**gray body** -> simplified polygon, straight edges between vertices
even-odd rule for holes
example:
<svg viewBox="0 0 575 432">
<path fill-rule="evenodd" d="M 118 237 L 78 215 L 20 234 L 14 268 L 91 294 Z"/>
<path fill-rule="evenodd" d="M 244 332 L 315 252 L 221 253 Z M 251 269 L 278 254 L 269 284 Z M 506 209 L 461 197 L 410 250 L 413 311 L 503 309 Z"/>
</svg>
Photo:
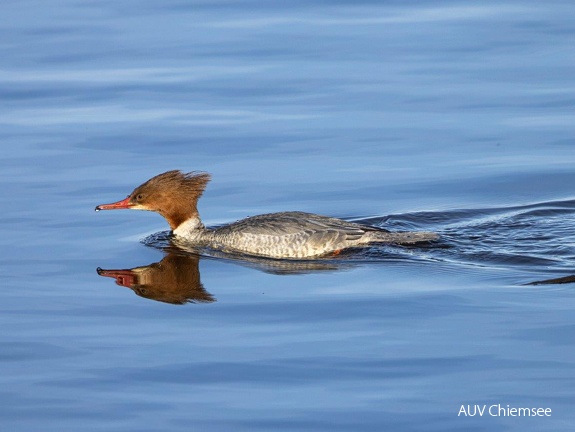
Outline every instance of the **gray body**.
<svg viewBox="0 0 575 432">
<path fill-rule="evenodd" d="M 365 246 L 371 244 L 412 244 L 431 241 L 438 238 L 437 234 L 426 232 L 392 232 L 379 228 L 346 221 L 340 219 L 302 212 L 281 212 L 250 217 L 228 225 L 212 229 L 208 229 L 197 223 L 193 229 L 186 229 L 183 240 L 228 252 L 242 253 L 273 258 L 287 258 L 296 259 L 320 257 L 348 248 Z"/>
</svg>

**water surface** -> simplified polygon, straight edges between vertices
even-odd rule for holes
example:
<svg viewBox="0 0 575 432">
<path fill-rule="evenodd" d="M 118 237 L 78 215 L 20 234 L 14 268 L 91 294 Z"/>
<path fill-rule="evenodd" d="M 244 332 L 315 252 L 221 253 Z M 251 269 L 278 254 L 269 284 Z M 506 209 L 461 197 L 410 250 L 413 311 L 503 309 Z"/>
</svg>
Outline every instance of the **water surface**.
<svg viewBox="0 0 575 432">
<path fill-rule="evenodd" d="M 575 11 L 571 2 L 412 2 L 200 2 L 96 2 L 55 0 L 49 3 L 4 1 L 0 7 L 0 96 L 0 136 L 5 150 L 0 157 L 3 210 L 1 215 L 3 300 L 0 310 L 0 424 L 3 430 L 113 431 L 202 430 L 216 431 L 529 430 L 573 430 L 574 283 L 529 283 L 567 278 L 575 274 L 574 116 L 573 43 Z M 162 233 L 168 228 L 160 216 L 145 212 L 92 212 L 96 204 L 121 199 L 147 178 L 170 169 L 209 171 L 214 177 L 199 205 L 205 224 L 216 225 L 259 213 L 287 210 L 315 212 L 399 230 L 420 229 L 438 231 L 442 240 L 433 246 L 373 248 L 295 267 L 274 262 L 173 251 Z M 174 267 L 185 269 L 168 291 L 154 292 L 150 279 L 133 291 L 97 274 L 96 269 L 162 268 L 164 281 Z M 462 404 L 552 408 L 551 418 L 458 417 Z"/>
</svg>

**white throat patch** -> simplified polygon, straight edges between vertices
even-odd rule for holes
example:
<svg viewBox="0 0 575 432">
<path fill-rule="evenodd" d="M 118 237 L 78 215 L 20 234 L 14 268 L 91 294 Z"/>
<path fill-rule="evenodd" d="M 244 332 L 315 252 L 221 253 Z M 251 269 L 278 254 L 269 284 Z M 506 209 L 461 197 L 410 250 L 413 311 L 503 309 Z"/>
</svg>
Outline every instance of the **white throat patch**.
<svg viewBox="0 0 575 432">
<path fill-rule="evenodd" d="M 173 230 L 173 234 L 177 236 L 189 239 L 193 239 L 199 236 L 203 232 L 205 228 L 201 221 L 198 217 L 193 217 L 180 224 L 177 228 Z"/>
</svg>

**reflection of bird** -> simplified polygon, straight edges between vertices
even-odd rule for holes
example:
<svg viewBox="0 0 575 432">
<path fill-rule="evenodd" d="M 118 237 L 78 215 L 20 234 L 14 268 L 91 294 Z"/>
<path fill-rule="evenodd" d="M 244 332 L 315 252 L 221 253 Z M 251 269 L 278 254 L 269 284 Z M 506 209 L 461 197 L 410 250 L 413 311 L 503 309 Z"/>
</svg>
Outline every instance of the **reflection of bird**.
<svg viewBox="0 0 575 432">
<path fill-rule="evenodd" d="M 376 243 L 399 244 L 411 244 L 430 241 L 438 238 L 437 234 L 426 232 L 390 232 L 383 229 L 319 215 L 301 212 L 281 212 L 250 217 L 231 224 L 208 230 L 202 223 L 197 208 L 197 202 L 211 177 L 205 173 L 183 173 L 179 171 L 169 171 L 154 177 L 138 187 L 125 199 L 115 203 L 96 206 L 96 210 L 121 209 L 136 209 L 154 211 L 166 218 L 176 238 L 194 244 L 228 252 L 233 252 L 266 257 L 300 259 L 339 253 L 343 249 L 363 246 Z"/>
<path fill-rule="evenodd" d="M 130 288 L 139 296 L 167 303 L 182 304 L 189 302 L 212 302 L 216 300 L 206 291 L 201 283 L 198 265 L 199 257 L 194 255 L 184 255 L 168 254 L 162 261 L 146 266 L 123 270 L 113 270 L 97 269 L 98 275 L 115 278 L 118 285 Z"/>
</svg>

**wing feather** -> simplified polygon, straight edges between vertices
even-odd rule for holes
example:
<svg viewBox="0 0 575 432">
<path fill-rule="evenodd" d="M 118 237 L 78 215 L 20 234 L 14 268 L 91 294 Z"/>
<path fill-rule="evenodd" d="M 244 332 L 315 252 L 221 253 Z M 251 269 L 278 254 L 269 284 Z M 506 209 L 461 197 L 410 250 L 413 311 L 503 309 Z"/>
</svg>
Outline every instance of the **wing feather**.
<svg viewBox="0 0 575 432">
<path fill-rule="evenodd" d="M 282 236 L 289 236 L 300 235 L 319 240 L 323 237 L 333 239 L 339 238 L 351 241 L 360 239 L 367 231 L 384 231 L 377 228 L 358 224 L 338 219 L 302 212 L 285 212 L 281 213 L 274 213 L 250 217 L 221 228 L 220 230 L 227 229 L 238 234 Z"/>
</svg>

